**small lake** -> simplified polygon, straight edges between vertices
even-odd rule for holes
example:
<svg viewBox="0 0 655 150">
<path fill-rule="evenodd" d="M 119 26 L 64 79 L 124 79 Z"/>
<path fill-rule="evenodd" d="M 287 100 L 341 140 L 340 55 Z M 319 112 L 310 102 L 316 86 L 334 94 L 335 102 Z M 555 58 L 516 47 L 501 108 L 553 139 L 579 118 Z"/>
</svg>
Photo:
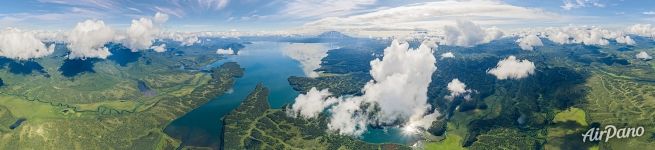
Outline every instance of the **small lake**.
<svg viewBox="0 0 655 150">
<path fill-rule="evenodd" d="M 258 83 L 262 83 L 270 90 L 269 101 L 272 108 L 280 108 L 286 104 L 292 103 L 299 93 L 292 89 L 287 80 L 289 76 L 306 76 L 302 66 L 299 61 L 293 59 L 284 53 L 284 49 L 295 43 L 267 42 L 255 42 L 240 50 L 238 55 L 232 56 L 209 65 L 204 69 L 210 69 L 221 65 L 226 62 L 236 62 L 243 68 L 245 68 L 245 73 L 243 77 L 237 79 L 235 84 L 229 92 L 212 100 L 196 109 L 175 120 L 165 128 L 165 132 L 170 135 L 183 141 L 183 146 L 195 146 L 212 147 L 216 149 L 220 147 L 222 128 L 222 117 L 237 107 L 241 102 Z M 417 138 L 404 136 L 399 129 L 395 128 L 381 129 L 375 129 L 369 128 L 369 131 L 362 135 L 361 139 L 368 142 L 375 143 L 394 143 L 411 144 Z M 325 45 L 319 43 L 316 45 Z"/>
<path fill-rule="evenodd" d="M 13 130 L 14 129 L 18 127 L 25 121 L 27 121 L 27 119 L 23 118 L 19 118 L 18 120 L 13 123 L 13 124 L 9 126 L 9 129 Z"/>
</svg>

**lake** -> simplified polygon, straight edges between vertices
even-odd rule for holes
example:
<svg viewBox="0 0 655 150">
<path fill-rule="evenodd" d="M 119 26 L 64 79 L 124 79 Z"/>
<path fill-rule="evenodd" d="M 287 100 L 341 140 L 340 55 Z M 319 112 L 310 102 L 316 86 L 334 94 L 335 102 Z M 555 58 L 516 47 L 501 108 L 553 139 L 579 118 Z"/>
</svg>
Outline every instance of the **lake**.
<svg viewBox="0 0 655 150">
<path fill-rule="evenodd" d="M 291 76 L 306 76 L 307 72 L 306 64 L 301 64 L 299 60 L 294 60 L 285 49 L 287 50 L 291 47 L 298 47 L 298 43 L 262 42 L 255 42 L 240 50 L 238 55 L 230 56 L 226 59 L 218 61 L 206 67 L 205 69 L 210 69 L 221 65 L 226 62 L 236 62 L 243 68 L 245 68 L 245 73 L 243 77 L 237 79 L 233 88 L 223 95 L 216 98 L 175 120 L 165 128 L 165 132 L 170 135 L 183 141 L 182 146 L 195 146 L 212 147 L 216 149 L 220 147 L 222 128 L 222 117 L 237 107 L 241 102 L 258 83 L 262 83 L 270 90 L 269 101 L 272 108 L 280 108 L 286 104 L 292 103 L 299 93 L 291 88 L 288 82 L 287 78 Z M 372 129 L 368 132 L 362 135 L 362 140 L 374 143 L 400 143 L 407 144 L 412 142 L 416 138 L 402 136 L 400 131 L 396 128 L 392 128 L 387 130 L 381 129 Z M 329 48 L 334 47 L 318 43 L 316 45 L 304 43 L 301 47 L 315 47 L 325 46 Z"/>
<path fill-rule="evenodd" d="M 230 56 L 226 59 L 211 64 L 208 68 L 219 66 L 225 62 L 236 62 L 243 68 L 245 68 L 245 73 L 243 77 L 237 79 L 233 88 L 227 93 L 214 99 L 207 103 L 177 119 L 167 126 L 165 130 L 168 134 L 183 140 L 183 145 L 198 146 L 207 146 L 217 148 L 220 146 L 220 138 L 222 131 L 222 117 L 237 107 L 240 103 L 258 83 L 262 83 L 270 90 L 269 101 L 273 108 L 279 108 L 285 104 L 293 102 L 298 93 L 292 89 L 287 80 L 288 76 L 305 76 L 299 62 L 284 55 L 280 49 L 290 43 L 264 42 L 257 42 L 249 45 L 239 51 L 239 55 Z"/>
</svg>

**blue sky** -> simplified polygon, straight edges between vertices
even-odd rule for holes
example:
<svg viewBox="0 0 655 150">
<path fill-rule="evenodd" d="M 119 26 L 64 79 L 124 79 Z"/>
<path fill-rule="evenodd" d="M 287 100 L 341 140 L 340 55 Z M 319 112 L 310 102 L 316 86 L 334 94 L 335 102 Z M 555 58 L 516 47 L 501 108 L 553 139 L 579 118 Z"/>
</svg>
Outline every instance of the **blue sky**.
<svg viewBox="0 0 655 150">
<path fill-rule="evenodd" d="M 351 24 L 360 20 L 364 25 L 370 20 L 360 19 L 375 14 L 387 14 L 386 10 L 402 7 L 408 8 L 395 11 L 389 11 L 388 15 L 395 16 L 405 15 L 402 11 L 414 11 L 411 6 L 425 5 L 431 1 L 407 0 L 335 0 L 331 1 L 311 0 L 4 0 L 0 6 L 0 27 L 15 27 L 33 29 L 58 30 L 68 30 L 78 22 L 88 19 L 100 19 L 114 27 L 127 27 L 131 20 L 151 16 L 157 12 L 168 13 L 172 17 L 166 25 L 170 29 L 185 31 L 224 31 L 233 29 L 250 31 L 271 30 L 276 30 L 305 27 L 309 24 L 327 28 L 331 26 L 340 27 L 359 28 L 359 24 Z M 422 22 L 435 24 L 442 20 L 463 18 L 483 22 L 482 25 L 497 26 L 520 27 L 565 25 L 569 24 L 619 26 L 637 23 L 651 23 L 655 21 L 655 1 L 649 0 L 511 0 L 498 1 L 493 0 L 494 7 L 479 6 L 463 7 L 466 17 L 461 14 L 441 13 L 434 14 L 435 10 L 425 14 L 435 16 L 400 22 L 381 22 L 377 25 L 366 25 L 367 29 L 387 28 L 379 25 L 389 24 L 404 27 L 425 27 L 415 25 Z M 503 9 L 510 6 L 516 11 L 504 12 L 512 16 L 506 17 L 502 15 L 488 16 L 493 13 L 478 14 L 474 11 L 486 8 L 497 8 Z M 485 3 L 481 0 L 474 0 L 463 5 Z M 433 6 L 451 5 L 436 0 Z M 383 16 L 373 17 L 373 24 L 378 20 L 385 20 Z M 339 21 L 351 21 L 347 23 L 334 23 Z M 518 15 L 527 11 L 528 15 Z M 498 9 L 488 11 L 498 11 Z"/>
</svg>

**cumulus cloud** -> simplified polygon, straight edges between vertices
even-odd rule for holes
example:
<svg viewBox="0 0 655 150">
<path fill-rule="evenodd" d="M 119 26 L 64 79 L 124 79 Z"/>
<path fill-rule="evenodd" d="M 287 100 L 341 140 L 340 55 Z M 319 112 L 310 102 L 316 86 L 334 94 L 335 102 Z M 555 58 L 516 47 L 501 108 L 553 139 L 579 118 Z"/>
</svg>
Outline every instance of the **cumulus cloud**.
<svg viewBox="0 0 655 150">
<path fill-rule="evenodd" d="M 465 96 L 467 100 L 470 98 L 469 93 L 473 91 L 469 89 L 466 89 L 466 85 L 462 82 L 456 78 L 447 84 L 447 88 L 450 93 L 450 95 L 445 96 L 445 98 L 452 101 L 454 98 L 464 94 L 468 95 L 466 96 Z"/>
<path fill-rule="evenodd" d="M 491 69 L 486 72 L 497 77 L 497 79 L 501 80 L 510 79 L 519 79 L 524 78 L 532 74 L 534 74 L 535 67 L 534 63 L 529 61 L 530 60 L 519 60 L 514 56 L 510 56 L 505 59 L 499 61 L 496 67 Z"/>
<path fill-rule="evenodd" d="M 155 24 L 151 19 L 147 18 L 141 18 L 137 20 L 132 20 L 132 23 L 126 32 L 127 35 L 123 43 L 126 47 L 130 48 L 134 52 L 144 49 L 147 49 L 153 45 L 153 41 L 160 32 L 161 24 L 168 20 L 168 15 L 158 12 L 154 15 Z"/>
<path fill-rule="evenodd" d="M 578 34 L 575 34 L 574 40 L 578 40 L 573 42 L 575 43 L 579 43 L 581 42 L 587 45 L 608 45 L 609 43 L 604 37 L 603 39 L 603 34 L 600 28 L 593 28 L 592 29 L 586 30 L 576 30 L 579 32 L 573 32 Z M 586 31 L 588 32 L 583 32 Z"/>
<path fill-rule="evenodd" d="M 552 28 L 547 28 L 542 32 L 545 37 L 550 40 L 557 43 L 562 44 L 570 44 L 577 43 L 575 44 L 596 45 L 606 45 L 610 44 L 608 40 L 614 39 L 619 43 L 631 45 L 636 44 L 636 42 L 622 32 L 618 31 L 613 31 L 596 27 L 582 27 L 566 26 L 568 27 Z M 642 28 L 636 27 L 640 29 L 634 29 L 637 31 Z"/>
<path fill-rule="evenodd" d="M 655 27 L 654 27 L 650 24 L 636 24 L 631 26 L 627 29 L 628 33 L 629 33 L 646 37 L 655 37 Z"/>
<path fill-rule="evenodd" d="M 360 135 L 367 130 L 367 124 L 386 125 L 390 125 L 400 123 L 406 129 L 427 129 L 439 114 L 436 110 L 434 113 L 429 113 L 431 107 L 427 102 L 427 92 L 432 74 L 436 69 L 436 58 L 432 55 L 433 49 L 437 45 L 426 43 L 423 44 L 416 49 L 410 49 L 409 44 L 394 40 L 389 47 L 384 50 L 384 55 L 382 60 L 378 59 L 371 61 L 371 68 L 370 73 L 373 79 L 366 84 L 362 90 L 363 95 L 359 96 L 341 97 L 337 98 L 337 102 L 330 110 L 332 115 L 328 124 L 328 129 L 346 135 Z M 311 100 L 315 102 L 320 101 L 328 102 L 332 104 L 333 100 L 326 99 L 324 95 L 314 96 L 324 100 Z"/>
<path fill-rule="evenodd" d="M 115 36 L 115 32 L 109 27 L 105 25 L 103 21 L 99 20 L 86 20 L 78 23 L 75 27 L 70 33 L 68 37 L 68 47 L 70 51 L 68 55 L 68 59 L 83 58 L 100 58 L 104 59 L 111 55 L 108 49 L 104 45 L 108 42 L 113 41 Z"/>
<path fill-rule="evenodd" d="M 454 58 L 455 57 L 453 53 L 452 52 L 449 52 L 441 54 L 441 58 L 443 59 L 444 58 Z"/>
<path fill-rule="evenodd" d="M 217 49 L 216 53 L 222 55 L 233 55 L 235 54 L 233 50 L 230 48 L 226 49 Z"/>
<path fill-rule="evenodd" d="M 320 68 L 321 60 L 328 55 L 326 54 L 331 48 L 323 44 L 313 44 L 293 43 L 295 44 L 290 44 L 283 47 L 283 54 L 295 60 L 299 61 L 301 65 L 306 76 L 314 78 L 319 76 L 319 72 L 313 71 Z"/>
<path fill-rule="evenodd" d="M 472 46 L 483 43 L 487 43 L 491 41 L 499 38 L 503 36 L 503 32 L 496 28 L 490 28 L 484 29 L 479 26 L 471 21 L 461 20 L 457 20 L 454 26 L 444 26 L 444 38 L 441 44 L 447 45 L 466 46 Z"/>
<path fill-rule="evenodd" d="M 150 49 L 152 49 L 156 52 L 165 52 L 166 50 L 166 44 L 160 44 L 162 45 L 155 46 L 151 46 Z"/>
<path fill-rule="evenodd" d="M 620 43 L 630 45 L 634 45 L 637 43 L 629 36 L 621 36 L 619 37 L 618 37 L 615 39 L 617 43 Z"/>
<path fill-rule="evenodd" d="M 554 34 L 547 35 L 547 38 L 551 41 L 555 42 L 556 43 L 562 44 L 566 44 L 570 43 L 570 38 L 572 37 L 568 34 L 564 32 L 557 32 Z"/>
<path fill-rule="evenodd" d="M 541 40 L 538 36 L 534 35 L 531 34 L 531 35 L 526 36 L 518 39 L 516 42 L 518 42 L 521 49 L 526 50 L 530 50 L 530 51 L 534 50 L 534 47 L 539 46 L 543 46 L 543 44 Z"/>
<path fill-rule="evenodd" d="M 637 59 L 646 60 L 651 60 L 652 58 L 649 54 L 643 51 L 641 51 L 641 52 L 635 55 L 635 56 Z"/>
<path fill-rule="evenodd" d="M 329 106 L 338 102 L 338 99 L 331 97 L 331 93 L 326 89 L 320 90 L 320 91 L 313 87 L 305 94 L 301 94 L 295 98 L 295 102 L 291 108 L 293 114 L 290 115 L 296 116 L 299 115 L 305 118 L 312 118 L 317 117 L 319 113 L 323 112 L 325 108 Z"/>
<path fill-rule="evenodd" d="M 25 32 L 15 28 L 7 28 L 0 31 L 0 56 L 12 59 L 24 60 L 43 57 L 52 54 L 54 50 L 55 45 L 53 44 L 47 46 L 40 40 L 31 32 Z"/>
</svg>

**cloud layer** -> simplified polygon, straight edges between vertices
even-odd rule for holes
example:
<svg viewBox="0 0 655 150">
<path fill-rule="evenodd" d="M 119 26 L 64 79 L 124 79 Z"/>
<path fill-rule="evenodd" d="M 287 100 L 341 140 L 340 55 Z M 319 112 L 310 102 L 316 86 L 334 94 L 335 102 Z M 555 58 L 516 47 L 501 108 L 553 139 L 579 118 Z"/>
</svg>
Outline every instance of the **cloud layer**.
<svg viewBox="0 0 655 150">
<path fill-rule="evenodd" d="M 628 30 L 628 33 L 634 34 L 647 37 L 655 37 L 655 27 L 650 24 L 635 24 L 635 25 L 628 27 L 627 32 Z"/>
<path fill-rule="evenodd" d="M 588 27 L 582 26 L 583 27 L 568 26 L 565 27 L 553 28 L 547 28 L 543 31 L 540 31 L 543 35 L 545 37 L 551 41 L 561 44 L 573 44 L 596 45 L 608 45 L 610 40 L 616 40 L 618 43 L 632 45 L 637 43 L 624 33 L 620 31 L 613 31 L 605 29 L 598 27 Z M 638 29 L 633 29 L 639 32 L 641 31 Z"/>
<path fill-rule="evenodd" d="M 451 20 L 455 20 L 464 18 L 470 20 L 486 25 L 517 24 L 524 23 L 528 21 L 542 21 L 557 18 L 557 15 L 538 9 L 529 8 L 510 5 L 499 1 L 477 0 L 464 1 L 446 0 L 447 1 L 428 2 L 389 8 L 383 8 L 370 13 L 366 13 L 344 17 L 330 17 L 307 23 L 304 28 L 324 29 L 363 30 L 373 30 L 377 31 L 386 30 L 401 30 L 430 29 L 436 26 L 440 26 L 452 24 Z"/>
<path fill-rule="evenodd" d="M 362 6 L 374 4 L 377 0 L 333 0 L 329 1 L 319 0 L 291 0 L 281 12 L 286 15 L 297 17 L 305 18 L 326 17 L 335 17 L 344 15 L 348 15 L 362 8 Z"/>
<path fill-rule="evenodd" d="M 497 77 L 497 79 L 501 80 L 510 79 L 519 79 L 524 78 L 532 74 L 534 74 L 535 67 L 534 63 L 529 61 L 530 60 L 519 60 L 514 56 L 510 56 L 505 59 L 499 61 L 496 67 L 491 69 L 486 72 Z"/>
</svg>

